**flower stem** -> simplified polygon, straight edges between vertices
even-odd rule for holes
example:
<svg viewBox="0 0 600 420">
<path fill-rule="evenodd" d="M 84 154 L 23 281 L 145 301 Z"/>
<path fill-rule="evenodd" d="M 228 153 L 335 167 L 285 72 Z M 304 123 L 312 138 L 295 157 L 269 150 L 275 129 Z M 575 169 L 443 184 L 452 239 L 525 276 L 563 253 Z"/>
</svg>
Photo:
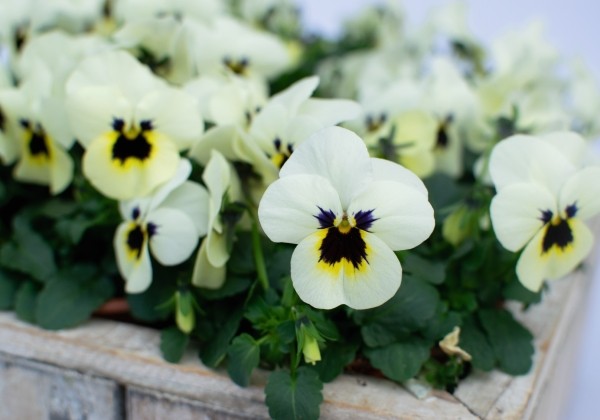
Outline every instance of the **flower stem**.
<svg viewBox="0 0 600 420">
<path fill-rule="evenodd" d="M 261 244 L 259 231 L 258 228 L 258 224 L 255 218 L 253 218 L 252 225 L 252 242 L 253 254 L 256 267 L 259 282 L 265 291 L 269 289 L 269 283 L 266 268 L 263 252 Z"/>
</svg>

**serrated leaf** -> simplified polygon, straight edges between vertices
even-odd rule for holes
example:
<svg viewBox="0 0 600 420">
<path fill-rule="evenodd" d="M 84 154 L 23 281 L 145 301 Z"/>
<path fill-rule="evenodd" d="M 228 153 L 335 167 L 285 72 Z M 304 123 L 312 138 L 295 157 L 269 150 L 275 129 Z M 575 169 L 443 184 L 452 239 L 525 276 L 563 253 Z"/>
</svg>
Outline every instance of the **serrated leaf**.
<svg viewBox="0 0 600 420">
<path fill-rule="evenodd" d="M 204 364 L 209 367 L 215 367 L 221 363 L 227 352 L 230 343 L 237 331 L 242 318 L 242 310 L 237 310 L 230 315 L 219 327 L 214 336 L 206 342 L 204 344 L 200 349 L 199 356 Z"/>
<path fill-rule="evenodd" d="M 291 376 L 289 371 L 285 370 L 276 371 L 271 373 L 265 388 L 266 400 L 270 416 L 275 420 L 305 420 L 318 419 L 320 414 L 320 405 L 323 401 L 322 390 L 322 384 L 316 372 L 305 367 L 302 367 L 297 370 L 295 378 Z"/>
<path fill-rule="evenodd" d="M 380 307 L 364 311 L 355 311 L 354 316 L 355 321 L 363 327 L 361 331 L 367 344 L 373 346 L 378 346 L 392 343 L 392 338 L 403 339 L 412 332 L 422 329 L 434 315 L 439 301 L 439 294 L 433 286 L 421 280 L 416 279 L 409 275 L 405 275 L 400 288 L 394 297 Z"/>
<path fill-rule="evenodd" d="M 176 327 L 171 327 L 161 331 L 160 342 L 160 346 L 161 352 L 165 360 L 171 363 L 178 363 L 181 359 L 189 342 L 189 336 L 181 331 Z"/>
<path fill-rule="evenodd" d="M 22 217 L 15 217 L 13 224 L 13 240 L 4 244 L 0 249 L 0 264 L 5 267 L 27 274 L 39 281 L 46 282 L 56 271 L 54 256 L 51 246 L 38 234 L 30 227 L 26 218 Z"/>
<path fill-rule="evenodd" d="M 472 356 L 471 364 L 476 368 L 485 371 L 489 371 L 493 369 L 495 365 L 495 357 L 494 352 L 487 339 L 485 334 L 477 324 L 473 318 L 465 318 L 461 326 L 461 330 L 459 340 L 459 346 Z"/>
<path fill-rule="evenodd" d="M 355 358 L 358 347 L 356 344 L 341 343 L 335 342 L 328 342 L 326 348 L 320 352 L 322 359 L 310 368 L 315 370 L 318 374 L 322 382 L 329 382 L 333 380 L 343 372 L 344 367 L 351 363 Z"/>
<path fill-rule="evenodd" d="M 36 318 L 35 314 L 37 295 L 38 297 L 38 288 L 35 283 L 31 281 L 27 281 L 20 286 L 17 292 L 15 302 L 15 311 L 18 318 L 31 323 L 35 323 Z"/>
<path fill-rule="evenodd" d="M 431 261 L 433 260 L 423 258 L 413 253 L 410 253 L 405 256 L 403 263 L 403 269 L 405 273 L 409 273 L 414 277 L 432 284 L 437 285 L 442 284 L 445 279 L 445 270 L 446 268 L 444 263 L 440 261 Z"/>
<path fill-rule="evenodd" d="M 534 353 L 533 336 L 528 330 L 514 319 L 510 313 L 505 310 L 483 310 L 479 312 L 479 318 L 496 357 L 499 369 L 511 375 L 522 375 L 528 373 L 532 365 L 532 358 Z"/>
<path fill-rule="evenodd" d="M 230 376 L 233 381 L 240 386 L 244 387 L 248 386 L 252 371 L 258 366 L 260 359 L 260 347 L 251 335 L 243 334 L 234 339 L 229 347 L 227 352 L 228 356 L 227 369 Z"/>
<path fill-rule="evenodd" d="M 79 265 L 59 272 L 45 286 L 39 295 L 35 315 L 39 325 L 44 328 L 53 330 L 73 327 L 88 319 L 95 310 L 114 294 L 114 286 L 111 280 L 98 274 L 97 270 L 92 266 Z"/>
<path fill-rule="evenodd" d="M 18 289 L 20 285 L 19 281 L 11 276 L 3 270 L 0 270 L 0 310 L 5 310 L 12 309 L 15 304 L 15 300 Z"/>
<path fill-rule="evenodd" d="M 421 339 L 416 338 L 414 339 L 395 343 L 384 347 L 372 349 L 368 348 L 364 350 L 365 354 L 373 366 L 378 369 L 387 377 L 398 382 L 403 382 L 417 375 L 425 361 L 429 359 L 430 353 L 431 343 Z"/>
</svg>

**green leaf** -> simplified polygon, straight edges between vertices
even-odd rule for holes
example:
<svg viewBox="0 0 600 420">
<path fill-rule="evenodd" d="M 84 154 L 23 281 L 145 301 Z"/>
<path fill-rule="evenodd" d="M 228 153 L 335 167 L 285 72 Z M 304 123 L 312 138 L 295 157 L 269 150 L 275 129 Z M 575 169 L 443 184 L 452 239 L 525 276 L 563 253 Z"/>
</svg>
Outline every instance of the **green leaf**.
<svg viewBox="0 0 600 420">
<path fill-rule="evenodd" d="M 136 318 L 145 321 L 150 322 L 167 319 L 172 314 L 173 308 L 164 303 L 174 295 L 177 289 L 177 283 L 156 274 L 155 272 L 153 280 L 149 288 L 142 293 L 126 295 L 132 315 Z M 156 265 L 155 271 L 161 270 L 160 266 Z"/>
<path fill-rule="evenodd" d="M 379 369 L 386 377 L 399 382 L 403 382 L 413 377 L 418 374 L 422 366 L 428 359 L 430 355 L 430 343 L 422 339 L 415 338 L 402 342 L 398 342 L 384 347 L 372 349 L 368 348 L 364 349 L 365 354 L 375 368 Z"/>
<path fill-rule="evenodd" d="M 285 247 L 279 249 L 271 255 L 265 255 L 266 259 L 266 268 L 269 279 L 272 284 L 279 289 L 283 289 L 285 285 L 284 281 L 290 274 L 290 268 L 291 256 L 295 247 Z"/>
<path fill-rule="evenodd" d="M 459 346 L 472 356 L 471 364 L 476 368 L 485 371 L 489 371 L 493 369 L 495 364 L 496 359 L 493 350 L 488 341 L 485 334 L 481 329 L 473 318 L 465 318 L 461 326 L 461 330 L 459 340 Z"/>
<path fill-rule="evenodd" d="M 252 283 L 252 280 L 250 278 L 234 275 L 228 276 L 225 282 L 221 288 L 213 290 L 207 289 L 198 289 L 203 297 L 209 300 L 216 300 L 236 295 L 241 293 L 248 289 Z"/>
<path fill-rule="evenodd" d="M 13 278 L 5 271 L 0 269 L 0 310 L 5 310 L 12 309 L 15 304 L 15 299 L 20 283 L 17 279 Z"/>
<path fill-rule="evenodd" d="M 516 276 L 504 287 L 502 293 L 503 297 L 510 300 L 515 300 L 521 302 L 525 304 L 530 304 L 539 303 L 542 298 L 543 289 L 537 292 L 533 292 L 523 286 L 518 280 Z"/>
<path fill-rule="evenodd" d="M 289 371 L 285 370 L 276 371 L 271 373 L 265 388 L 266 400 L 270 416 L 275 420 L 305 420 L 318 419 L 320 414 L 320 405 L 323 400 L 322 391 L 322 384 L 316 372 L 304 367 L 302 367 L 297 370 L 295 377 L 292 377 Z"/>
<path fill-rule="evenodd" d="M 324 350 L 321 352 L 322 360 L 309 368 L 316 370 L 322 382 L 329 382 L 333 380 L 343 372 L 344 367 L 351 363 L 355 358 L 358 346 L 355 344 L 332 342 L 328 342 Z"/>
<path fill-rule="evenodd" d="M 56 267 L 53 252 L 51 246 L 38 234 L 33 230 L 25 217 L 16 217 L 13 222 L 13 240 L 4 244 L 0 249 L 0 264 L 5 267 L 27 274 L 42 282 L 46 282 L 56 271 Z"/>
<path fill-rule="evenodd" d="M 27 281 L 20 286 L 16 294 L 15 307 L 15 311 L 18 318 L 31 323 L 35 323 L 36 317 L 35 313 L 36 301 L 38 294 L 38 288 L 33 281 Z"/>
<path fill-rule="evenodd" d="M 250 232 L 239 232 L 237 235 L 230 258 L 227 264 L 228 273 L 229 272 L 240 274 L 247 274 L 254 273 L 256 269 L 254 259 L 252 248 L 252 238 Z"/>
<path fill-rule="evenodd" d="M 429 200 L 435 210 L 436 223 L 439 223 L 443 221 L 447 214 L 443 210 L 463 199 L 467 188 L 461 186 L 451 177 L 438 173 L 427 178 L 424 182 L 429 193 Z"/>
<path fill-rule="evenodd" d="M 227 352 L 230 343 L 237 331 L 242 318 L 243 311 L 238 309 L 238 310 L 232 313 L 218 328 L 216 334 L 207 341 L 200 349 L 199 356 L 204 364 L 209 367 L 215 367 L 221 363 Z"/>
<path fill-rule="evenodd" d="M 380 307 L 364 311 L 355 311 L 354 316 L 355 321 L 362 326 L 361 331 L 363 338 L 368 346 L 375 347 L 390 344 L 397 339 L 405 338 L 412 332 L 417 331 L 424 327 L 435 314 L 439 299 L 438 292 L 432 285 L 408 275 L 404 275 L 400 289 L 394 297 Z"/>
<path fill-rule="evenodd" d="M 455 326 L 460 326 L 462 321 L 461 317 L 457 312 L 449 311 L 446 303 L 440 303 L 437 308 L 434 316 L 429 321 L 422 331 L 422 335 L 426 338 L 436 341 L 440 340 L 446 335 L 452 331 Z"/>
<path fill-rule="evenodd" d="M 532 365 L 532 357 L 534 353 L 533 338 L 532 334 L 523 326 L 514 319 L 510 313 L 505 310 L 482 310 L 479 314 L 479 318 L 496 357 L 499 369 L 511 375 L 519 375 L 526 374 L 530 369 Z"/>
<path fill-rule="evenodd" d="M 228 362 L 227 369 L 230 376 L 233 381 L 240 386 L 244 387 L 248 386 L 252 371 L 258 366 L 260 359 L 260 347 L 251 335 L 243 334 L 234 339 L 229 347 L 227 352 L 228 356 Z"/>
<path fill-rule="evenodd" d="M 161 331 L 160 342 L 160 349 L 165 360 L 171 363 L 178 363 L 181 359 L 189 342 L 189 336 L 181 331 L 176 327 L 171 327 Z"/>
<path fill-rule="evenodd" d="M 431 261 L 433 260 L 423 258 L 413 253 L 410 253 L 405 256 L 403 263 L 403 269 L 405 273 L 410 273 L 414 277 L 432 284 L 437 285 L 442 284 L 445 279 L 445 270 L 446 268 L 444 263 L 440 261 Z"/>
<path fill-rule="evenodd" d="M 36 310 L 36 318 L 40 326 L 51 330 L 73 327 L 88 319 L 95 310 L 114 294 L 114 285 L 110 279 L 100 275 L 94 267 L 85 265 L 78 265 L 57 273 L 45 286 L 39 295 Z"/>
</svg>

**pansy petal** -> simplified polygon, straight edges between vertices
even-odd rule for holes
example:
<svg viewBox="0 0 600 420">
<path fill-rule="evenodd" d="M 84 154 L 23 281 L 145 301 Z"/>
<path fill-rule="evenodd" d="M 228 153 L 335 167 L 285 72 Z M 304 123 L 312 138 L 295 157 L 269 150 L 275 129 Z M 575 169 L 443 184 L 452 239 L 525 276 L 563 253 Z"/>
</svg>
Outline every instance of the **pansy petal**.
<svg viewBox="0 0 600 420">
<path fill-rule="evenodd" d="M 180 159 L 176 172 L 170 180 L 158 188 L 152 195 L 150 202 L 150 208 L 156 208 L 163 203 L 167 196 L 168 196 L 188 179 L 192 171 L 191 162 L 187 159 Z"/>
<path fill-rule="evenodd" d="M 186 260 L 192 253 L 195 249 L 198 243 L 199 235 L 197 234 L 195 225 L 188 215 L 178 210 L 167 208 L 160 208 L 151 212 L 148 216 L 148 227 L 154 231 L 150 238 L 150 247 L 153 255 L 161 264 L 169 266 L 178 264 Z"/>
<path fill-rule="evenodd" d="M 372 173 L 371 161 L 366 147 L 362 139 L 349 130 L 339 127 L 328 127 L 314 134 L 297 148 L 281 169 L 280 174 L 282 178 L 298 174 L 316 174 L 327 178 L 338 193 L 343 207 L 347 208 L 354 194 L 367 186 Z"/>
<path fill-rule="evenodd" d="M 111 130 L 114 117 L 127 121 L 131 120 L 133 114 L 133 110 L 130 103 L 117 88 L 108 86 L 93 86 L 80 89 L 68 96 L 66 103 L 66 109 L 73 132 L 77 139 L 86 149 L 93 140 Z"/>
<path fill-rule="evenodd" d="M 419 178 L 426 178 L 434 172 L 435 168 L 435 157 L 432 150 L 422 150 L 415 153 L 400 154 L 398 158 L 398 163 L 415 173 Z"/>
<path fill-rule="evenodd" d="M 578 133 L 567 131 L 560 131 L 545 134 L 540 136 L 540 140 L 550 143 L 560 151 L 562 155 L 566 157 L 571 163 L 577 167 L 586 159 L 587 145 L 584 139 Z"/>
<path fill-rule="evenodd" d="M 206 235 L 208 227 L 208 220 L 209 214 L 208 210 L 209 196 L 207 190 L 199 184 L 191 181 L 187 181 L 171 192 L 162 203 L 161 207 L 176 209 L 186 214 L 194 224 L 199 237 Z"/>
<path fill-rule="evenodd" d="M 400 250 L 413 248 L 428 238 L 432 232 L 435 224 L 433 213 L 433 209 L 425 196 L 417 189 L 397 182 L 384 180 L 371 183 L 368 188 L 354 198 L 348 209 L 348 214 L 356 216 L 360 212 L 372 211 L 373 222 L 365 229 L 376 235 L 393 250 Z"/>
<path fill-rule="evenodd" d="M 331 211 L 336 215 L 342 214 L 342 209 L 337 192 L 328 180 L 320 176 L 315 175 L 301 174 L 282 178 L 270 185 L 265 192 L 259 204 L 258 215 L 263 230 L 270 239 L 275 242 L 298 243 L 321 227 L 317 218 L 321 208 L 324 212 Z"/>
<path fill-rule="evenodd" d="M 219 151 L 222 155 L 231 161 L 240 160 L 240 156 L 238 156 L 234 150 L 233 146 L 235 139 L 238 135 L 237 128 L 231 125 L 225 125 L 223 126 L 215 126 L 208 130 L 192 147 L 189 153 L 189 157 L 201 164 L 205 166 L 211 157 L 211 152 L 215 150 Z"/>
<path fill-rule="evenodd" d="M 519 281 L 527 288 L 535 292 L 539 291 L 544 280 L 553 280 L 568 274 L 580 264 L 590 252 L 593 246 L 593 235 L 584 223 L 576 219 L 572 219 L 568 221 L 572 236 L 572 242 L 562 249 L 555 245 L 544 253 L 543 246 L 546 229 L 540 230 L 526 247 L 520 257 L 516 268 Z"/>
<path fill-rule="evenodd" d="M 300 80 L 281 92 L 272 97 L 271 101 L 279 104 L 288 109 L 291 115 L 295 114 L 303 103 L 305 101 L 310 97 L 319 84 L 319 76 L 312 76 Z"/>
<path fill-rule="evenodd" d="M 585 168 L 579 171 L 567 180 L 561 190 L 559 197 L 559 209 L 563 212 L 568 206 L 575 205 L 577 210 L 576 217 L 580 219 L 585 220 L 599 213 L 600 211 L 600 167 L 593 166 Z"/>
<path fill-rule="evenodd" d="M 65 190 L 70 184 L 73 178 L 74 168 L 74 164 L 71 156 L 59 147 L 55 146 L 53 149 L 54 156 L 53 157 L 53 161 L 50 168 L 50 174 L 51 178 L 50 183 L 50 189 L 52 194 L 58 194 Z"/>
<path fill-rule="evenodd" d="M 210 193 L 209 216 L 208 215 L 211 224 L 217 219 L 222 207 L 223 197 L 226 192 L 231 180 L 231 173 L 229 165 L 224 156 L 217 151 L 212 151 L 210 159 L 203 172 L 202 178 Z"/>
<path fill-rule="evenodd" d="M 545 186 L 553 193 L 557 193 L 566 178 L 575 172 L 575 166 L 555 147 L 533 136 L 521 135 L 516 135 L 502 141 L 495 146 L 491 154 L 489 166 L 492 179 L 498 191 L 511 183 L 532 181 L 540 183 Z"/>
<path fill-rule="evenodd" d="M 317 119 L 320 123 L 322 127 L 330 126 L 359 117 L 361 113 L 361 108 L 359 104 L 353 101 L 344 99 L 333 99 L 309 98 L 300 106 L 299 113 L 305 115 L 309 115 Z"/>
<path fill-rule="evenodd" d="M 532 183 L 521 183 L 510 185 L 500 191 L 492 200 L 490 208 L 490 215 L 496 237 L 505 249 L 515 252 L 523 248 L 542 227 L 545 223 L 542 219 L 542 212 L 551 211 L 553 215 L 557 216 L 556 201 L 552 194 L 545 187 Z"/>
<path fill-rule="evenodd" d="M 385 159 L 373 158 L 371 159 L 374 178 L 376 180 L 384 180 L 393 181 L 408 185 L 419 191 L 426 197 L 428 196 L 428 192 L 422 180 L 414 173 L 401 165 L 395 163 Z"/>
<path fill-rule="evenodd" d="M 198 108 L 195 98 L 190 94 L 184 91 L 169 88 L 158 90 L 147 95 L 137 104 L 135 111 L 135 117 L 137 121 L 151 121 L 153 128 L 169 137 L 169 139 L 175 142 L 180 150 L 188 149 L 193 143 L 199 139 L 203 131 L 203 122 L 198 110 Z"/>
<path fill-rule="evenodd" d="M 146 136 L 151 148 L 149 157 L 143 160 L 135 158 L 127 158 L 124 162 L 113 158 L 113 147 L 116 142 L 117 133 L 111 132 L 98 138 L 90 144 L 83 158 L 83 172 L 90 181 L 101 193 L 111 198 L 124 200 L 149 194 L 152 190 L 170 179 L 176 173 L 180 158 L 178 151 L 174 143 L 155 132 L 151 132 Z"/>
<path fill-rule="evenodd" d="M 220 233 L 213 230 L 208 233 L 206 240 L 206 251 L 208 260 L 211 265 L 218 266 L 224 266 L 230 258 L 230 254 L 228 250 L 227 243 L 227 237 L 225 232 Z"/>
<path fill-rule="evenodd" d="M 357 268 L 347 260 L 343 259 L 333 264 L 320 260 L 321 254 L 320 249 L 324 238 L 327 234 L 327 230 L 322 230 L 314 233 L 302 241 L 296 248 L 292 256 L 291 265 L 291 274 L 294 287 L 301 299 L 305 302 L 317 308 L 328 309 L 344 304 L 356 309 L 366 309 L 378 306 L 382 304 L 393 296 L 400 286 L 402 271 L 399 261 L 389 247 L 375 236 L 363 231 L 361 234 L 366 245 L 366 258 Z"/>
<path fill-rule="evenodd" d="M 207 240 L 205 239 L 202 243 L 198 252 L 195 263 L 192 278 L 192 284 L 198 287 L 201 287 L 209 289 L 218 289 L 224 284 L 226 277 L 226 265 L 215 266 L 210 263 L 207 256 Z"/>
<path fill-rule="evenodd" d="M 126 282 L 126 291 L 129 293 L 140 293 L 148 288 L 152 280 L 152 270 L 150 258 L 147 245 L 146 237 L 142 232 L 138 224 L 131 222 L 124 222 L 119 225 L 114 237 L 114 246 L 117 265 L 122 276 Z"/>
</svg>

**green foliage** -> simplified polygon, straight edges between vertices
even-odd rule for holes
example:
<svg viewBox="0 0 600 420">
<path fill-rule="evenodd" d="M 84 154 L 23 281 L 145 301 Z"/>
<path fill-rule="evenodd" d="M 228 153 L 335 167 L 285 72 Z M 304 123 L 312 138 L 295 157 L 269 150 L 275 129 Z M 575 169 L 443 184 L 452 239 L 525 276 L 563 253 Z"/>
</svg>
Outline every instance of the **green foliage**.
<svg viewBox="0 0 600 420">
<path fill-rule="evenodd" d="M 15 303 L 15 311 L 18 318 L 31 323 L 35 323 L 36 320 L 35 311 L 37 297 L 39 290 L 37 285 L 32 281 L 24 281 L 17 291 Z"/>
<path fill-rule="evenodd" d="M 209 337 L 202 337 L 206 340 L 201 346 L 199 355 L 202 361 L 206 366 L 215 367 L 221 363 L 227 353 L 230 343 L 237 331 L 242 318 L 242 311 L 238 309 L 229 314 L 215 313 L 216 319 L 216 323 L 220 327 Z"/>
<path fill-rule="evenodd" d="M 401 342 L 396 342 L 382 347 L 365 349 L 365 354 L 373 366 L 381 371 L 386 377 L 399 382 L 403 382 L 415 376 L 429 357 L 430 351 L 431 343 L 425 340 L 415 337 L 411 337 Z"/>
<path fill-rule="evenodd" d="M 227 371 L 234 382 L 240 386 L 244 387 L 248 385 L 252 371 L 258 366 L 260 359 L 260 346 L 253 337 L 247 334 L 242 334 L 233 340 L 227 351 L 228 357 Z"/>
<path fill-rule="evenodd" d="M 479 312 L 479 318 L 493 350 L 497 361 L 498 368 L 507 373 L 513 375 L 522 375 L 528 373 L 532 365 L 532 359 L 534 351 L 533 340 L 533 336 L 526 328 L 516 321 L 510 313 L 505 310 L 492 309 Z"/>
<path fill-rule="evenodd" d="M 20 284 L 18 280 L 12 276 L 6 271 L 0 269 L 0 310 L 5 310 L 13 308 L 15 303 L 15 299 Z"/>
<path fill-rule="evenodd" d="M 434 315 L 439 301 L 439 294 L 432 285 L 411 276 L 405 275 L 400 288 L 394 297 L 380 307 L 364 311 L 356 311 L 353 318 L 361 327 L 361 333 L 366 345 L 372 347 L 384 346 L 392 343 L 398 339 L 402 339 L 423 328 Z"/>
<path fill-rule="evenodd" d="M 309 367 L 317 372 L 322 382 L 326 383 L 332 381 L 343 372 L 344 367 L 350 364 L 355 359 L 358 347 L 358 344 L 339 342 L 329 342 L 321 352 L 322 360 L 314 365 Z"/>
<path fill-rule="evenodd" d="M 23 216 L 17 216 L 13 222 L 13 235 L 12 240 L 4 244 L 0 248 L 0 265 L 7 268 L 29 275 L 35 279 L 42 282 L 46 282 L 57 270 L 53 252 L 50 244 L 46 242 L 42 236 L 35 232 L 30 223 L 29 219 Z"/>
<path fill-rule="evenodd" d="M 318 419 L 320 412 L 319 406 L 323 400 L 322 391 L 322 384 L 316 372 L 306 367 L 300 367 L 293 376 L 288 370 L 279 370 L 271 373 L 265 388 L 266 402 L 269 409 L 270 416 L 275 420 L 305 420 Z"/>
<path fill-rule="evenodd" d="M 114 294 L 113 284 L 111 280 L 101 275 L 94 267 L 87 265 L 79 265 L 58 272 L 45 286 L 38 296 L 35 311 L 35 317 L 39 325 L 48 329 L 58 329 L 69 328 L 77 325 L 89 318 L 92 312 Z"/>
<path fill-rule="evenodd" d="M 168 362 L 174 363 L 178 363 L 181 359 L 189 342 L 189 335 L 182 332 L 176 327 L 169 327 L 161 331 L 160 342 L 160 349 L 163 356 Z"/>
</svg>

